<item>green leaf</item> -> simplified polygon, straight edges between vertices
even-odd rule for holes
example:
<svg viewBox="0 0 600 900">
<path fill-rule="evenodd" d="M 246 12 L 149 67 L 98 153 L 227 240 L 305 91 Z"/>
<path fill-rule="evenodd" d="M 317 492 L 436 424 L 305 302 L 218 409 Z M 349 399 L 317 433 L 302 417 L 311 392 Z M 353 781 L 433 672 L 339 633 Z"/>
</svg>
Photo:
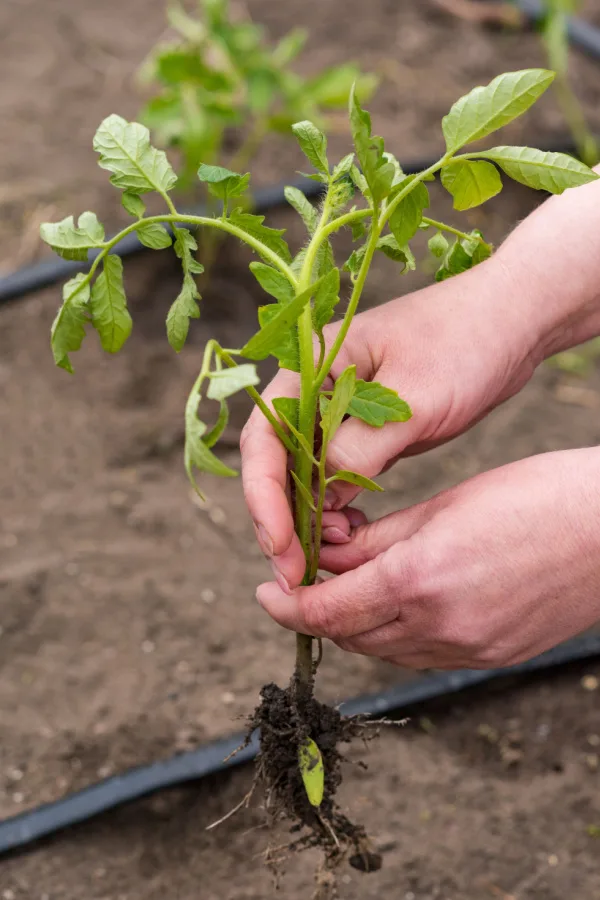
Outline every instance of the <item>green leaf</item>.
<svg viewBox="0 0 600 900">
<path fill-rule="evenodd" d="M 266 358 L 274 352 L 283 339 L 289 336 L 291 328 L 297 321 L 303 310 L 320 286 L 321 278 L 309 288 L 299 294 L 287 305 L 277 304 L 270 307 L 262 307 L 262 311 L 271 310 L 265 321 L 265 326 L 249 340 L 239 353 L 243 356 L 258 361 Z"/>
<path fill-rule="evenodd" d="M 439 282 L 470 269 L 491 256 L 492 246 L 479 239 L 482 234 L 477 230 L 473 230 L 472 237 L 465 239 L 457 239 L 449 248 L 436 275 L 436 281 Z"/>
<path fill-rule="evenodd" d="M 351 90 L 355 82 L 358 95 L 364 103 L 369 99 L 376 87 L 378 82 L 377 76 L 372 74 L 362 75 L 358 66 L 352 63 L 346 63 L 342 65 L 324 70 L 306 83 L 304 90 L 310 96 L 311 100 L 320 106 L 332 108 L 343 108 L 348 102 Z"/>
<path fill-rule="evenodd" d="M 447 240 L 439 230 L 428 242 L 428 247 L 433 256 L 439 259 L 448 251 L 449 245 Z"/>
<path fill-rule="evenodd" d="M 315 230 L 317 226 L 317 213 L 312 205 L 301 191 L 291 186 L 287 186 L 284 190 L 285 197 L 287 201 L 296 211 L 301 217 L 309 233 L 312 234 Z"/>
<path fill-rule="evenodd" d="M 384 489 L 374 481 L 363 475 L 345 470 L 340 470 L 327 479 L 327 484 L 336 481 L 343 481 L 374 492 L 383 492 Z"/>
<path fill-rule="evenodd" d="M 140 226 L 136 231 L 138 238 L 143 245 L 152 249 L 164 249 L 172 246 L 172 240 L 168 232 L 164 226 L 158 223 L 148 223 Z"/>
<path fill-rule="evenodd" d="M 277 270 L 272 267 L 260 262 L 255 261 L 251 263 L 249 268 L 263 289 L 269 294 L 277 299 L 281 303 L 286 304 L 292 301 L 295 295 L 294 288 L 285 276 Z"/>
<path fill-rule="evenodd" d="M 327 138 L 312 122 L 305 120 L 293 125 L 292 130 L 298 141 L 300 148 L 310 162 L 319 173 L 329 174 L 329 166 L 327 158 Z"/>
<path fill-rule="evenodd" d="M 332 181 L 336 180 L 350 174 L 352 168 L 354 163 L 354 153 L 349 153 L 335 166 L 332 175 Z"/>
<path fill-rule="evenodd" d="M 99 166 L 111 172 L 110 182 L 118 188 L 140 194 L 152 191 L 164 193 L 170 190 L 176 183 L 177 177 L 164 152 L 151 146 L 148 128 L 138 123 L 130 123 L 118 115 L 111 115 L 102 122 L 97 131 L 93 141 L 94 150 L 100 154 Z"/>
<path fill-rule="evenodd" d="M 412 412 L 408 404 L 398 396 L 395 391 L 376 382 L 367 382 L 363 380 L 357 380 L 354 395 L 347 410 L 348 414 L 365 422 L 369 425 L 376 427 L 381 427 L 387 422 L 406 422 L 412 417 Z"/>
<path fill-rule="evenodd" d="M 560 194 L 566 189 L 579 186 L 598 179 L 598 175 L 581 162 L 572 157 L 562 153 L 546 152 L 526 147 L 499 146 L 476 155 L 497 163 L 507 175 L 518 182 L 535 189 L 548 191 L 553 194 Z"/>
<path fill-rule="evenodd" d="M 233 367 L 219 370 L 209 373 L 210 383 L 207 392 L 207 398 L 215 400 L 223 400 L 230 396 L 247 387 L 257 385 L 260 380 L 256 370 L 256 366 L 252 364 L 243 364 Z"/>
<path fill-rule="evenodd" d="M 181 291 L 169 309 L 166 321 L 167 335 L 169 344 L 176 352 L 180 352 L 184 346 L 188 335 L 190 320 L 199 318 L 200 312 L 197 300 L 200 296 L 192 276 L 186 276 Z"/>
<path fill-rule="evenodd" d="M 54 358 L 56 365 L 73 374 L 73 368 L 68 355 L 80 349 L 83 340 L 85 336 L 85 326 L 89 319 L 89 314 L 87 305 L 90 297 L 90 285 L 86 283 L 87 276 L 83 273 L 79 273 L 65 284 L 63 288 L 63 303 L 52 325 L 51 332 L 51 344 Z"/>
<path fill-rule="evenodd" d="M 124 191 L 121 196 L 122 205 L 129 214 L 139 219 L 143 217 L 146 210 L 146 206 L 139 195 L 131 191 Z"/>
<path fill-rule="evenodd" d="M 399 203 L 390 217 L 389 222 L 390 228 L 399 246 L 403 247 L 414 237 L 421 223 L 424 209 L 429 207 L 429 192 L 424 184 L 418 183 Z"/>
<path fill-rule="evenodd" d="M 322 333 L 323 329 L 333 316 L 335 307 L 339 301 L 340 283 L 340 274 L 339 269 L 333 268 L 325 275 L 315 293 L 312 312 L 314 329 L 319 333 Z"/>
<path fill-rule="evenodd" d="M 441 180 L 443 185 L 454 198 L 454 209 L 462 211 L 479 206 L 502 191 L 502 182 L 496 167 L 490 163 L 484 162 L 475 162 L 468 160 L 457 160 L 444 167 L 441 172 Z"/>
<path fill-rule="evenodd" d="M 275 253 L 283 260 L 287 262 L 291 261 L 291 254 L 288 246 L 282 236 L 285 232 L 285 229 L 274 229 L 263 225 L 265 216 L 260 215 L 256 215 L 245 212 L 241 209 L 234 209 L 229 216 L 228 221 L 247 234 L 259 240 Z"/>
<path fill-rule="evenodd" d="M 40 226 L 40 237 L 46 243 L 61 257 L 68 260 L 86 261 L 89 249 L 102 247 L 104 239 L 104 228 L 99 222 L 95 214 L 91 212 L 84 212 L 80 216 L 76 227 L 73 216 L 69 216 L 57 223 L 45 223 Z"/>
<path fill-rule="evenodd" d="M 110 353 L 114 353 L 121 349 L 131 332 L 132 328 L 132 320 L 128 311 L 123 282 L 123 267 L 121 259 L 115 255 L 109 255 L 104 258 L 103 270 L 92 286 L 89 304 L 93 325 L 100 337 L 101 344 L 104 350 Z"/>
<path fill-rule="evenodd" d="M 527 69 L 500 75 L 493 79 L 486 87 L 477 87 L 456 102 L 442 122 L 442 128 L 448 152 L 454 152 L 463 146 L 486 136 L 505 125 L 525 112 L 551 84 L 555 76 L 553 72 L 543 69 Z"/>
<path fill-rule="evenodd" d="M 290 424 L 293 428 L 297 430 L 299 422 L 299 418 L 300 402 L 298 398 L 284 397 L 272 399 L 273 407 L 278 415 L 285 424 Z"/>
<path fill-rule="evenodd" d="M 321 394 L 320 398 L 321 404 L 321 425 L 325 443 L 333 438 L 349 408 L 355 391 L 356 379 L 356 365 L 351 365 L 336 379 L 331 399 L 327 400 Z"/>
<path fill-rule="evenodd" d="M 384 147 L 382 138 L 372 135 L 371 128 L 371 118 L 368 112 L 362 109 L 358 100 L 354 87 L 350 95 L 350 123 L 355 149 L 362 168 L 362 172 L 374 203 L 379 204 L 390 192 L 395 173 L 395 166 L 384 158 Z"/>
<path fill-rule="evenodd" d="M 248 187 L 250 179 L 250 173 L 241 175 L 221 166 L 209 165 L 202 163 L 198 170 L 198 177 L 200 181 L 209 184 L 209 193 L 218 198 L 224 200 L 244 194 Z"/>
<path fill-rule="evenodd" d="M 317 744 L 308 737 L 300 746 L 298 752 L 300 773 L 309 802 L 313 807 L 318 808 L 323 801 L 325 778 L 323 760 Z"/>
<path fill-rule="evenodd" d="M 295 28 L 282 38 L 273 50 L 272 59 L 275 65 L 283 68 L 287 66 L 296 58 L 303 48 L 308 38 L 308 33 L 305 29 L 299 28 Z"/>
<path fill-rule="evenodd" d="M 410 271 L 416 269 L 416 264 L 413 253 L 408 246 L 399 246 L 397 241 L 394 235 L 390 234 L 380 238 L 376 245 L 376 249 L 384 253 L 387 257 L 396 262 L 402 264 L 403 270 Z"/>
<path fill-rule="evenodd" d="M 190 413 L 186 409 L 186 429 L 184 453 L 184 464 L 187 475 L 195 491 L 204 499 L 195 479 L 194 469 L 221 477 L 235 477 L 238 473 L 223 463 L 211 450 L 203 439 L 207 429 L 206 425 L 198 419 L 196 411 L 199 397 L 196 396 Z"/>
<path fill-rule="evenodd" d="M 205 268 L 197 260 L 194 255 L 198 248 L 196 240 L 192 233 L 188 229 L 177 226 L 174 230 L 175 235 L 174 248 L 177 255 L 181 260 L 183 269 L 185 274 L 202 274 Z"/>
<path fill-rule="evenodd" d="M 292 469 L 290 473 L 295 484 L 296 488 L 312 511 L 317 512 L 312 494 L 300 480 L 297 474 Z"/>
<path fill-rule="evenodd" d="M 278 359 L 280 367 L 296 372 L 300 372 L 300 359 L 299 340 L 296 327 L 290 327 L 282 330 L 278 335 L 271 338 L 271 348 L 268 354 Z M 282 304 L 271 304 L 259 308 L 258 313 L 259 323 L 263 331 L 278 318 L 282 309 L 287 308 Z"/>
</svg>

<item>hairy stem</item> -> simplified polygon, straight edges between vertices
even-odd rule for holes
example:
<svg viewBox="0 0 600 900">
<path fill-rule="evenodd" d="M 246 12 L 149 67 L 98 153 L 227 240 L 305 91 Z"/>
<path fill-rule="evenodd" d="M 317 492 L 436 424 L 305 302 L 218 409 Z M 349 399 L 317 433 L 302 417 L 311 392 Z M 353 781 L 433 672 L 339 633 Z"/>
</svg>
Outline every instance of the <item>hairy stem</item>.
<svg viewBox="0 0 600 900">
<path fill-rule="evenodd" d="M 476 240 L 483 244 L 485 240 L 477 235 L 466 233 L 454 227 L 442 222 L 423 216 L 422 221 L 423 223 L 435 228 L 440 231 L 444 231 L 453 235 L 461 239 Z"/>
</svg>

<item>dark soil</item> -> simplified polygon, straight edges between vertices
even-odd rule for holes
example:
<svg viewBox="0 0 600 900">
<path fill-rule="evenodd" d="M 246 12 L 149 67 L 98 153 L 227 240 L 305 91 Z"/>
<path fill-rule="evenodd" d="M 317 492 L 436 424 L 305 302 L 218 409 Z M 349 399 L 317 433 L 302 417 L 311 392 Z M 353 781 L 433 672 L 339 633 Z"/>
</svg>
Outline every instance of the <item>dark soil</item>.
<svg viewBox="0 0 600 900">
<path fill-rule="evenodd" d="M 150 254 L 127 263 L 126 278 L 136 330 L 124 352 L 114 359 L 104 356 L 92 338 L 77 358 L 74 379 L 53 367 L 47 335 L 59 298 L 58 287 L 2 309 L 0 323 L 0 816 L 9 816 L 139 763 L 164 757 L 240 728 L 266 682 L 286 686 L 293 663 L 293 636 L 282 633 L 252 601 L 255 585 L 270 574 L 255 544 L 237 481 L 207 481 L 208 505 L 194 504 L 182 468 L 182 410 L 207 337 L 214 334 L 233 346 L 254 330 L 259 296 L 245 273 L 246 255 L 228 243 L 188 348 L 176 358 L 164 339 L 164 316 L 181 278 L 169 254 Z M 365 825 L 385 866 L 367 878 L 347 867 L 339 879 L 343 900 L 387 897 L 402 900 L 558 900 L 600 897 L 598 856 L 600 704 L 585 675 L 600 677 L 600 665 L 591 665 L 555 679 L 484 694 L 445 713 L 435 710 L 403 732 L 387 731 L 368 750 L 350 748 L 338 800 L 342 814 Z M 162 3 L 5 0 L 0 7 L 0 110 L 3 125 L 0 152 L 0 265 L 5 271 L 38 257 L 37 222 L 94 207 L 109 226 L 120 223 L 119 200 L 95 162 L 90 143 L 96 124 L 110 111 L 132 116 L 140 104 L 131 85 L 132 72 L 164 29 Z M 210 833 L 204 827 L 227 813 L 251 789 L 252 770 L 243 770 L 213 782 L 158 795 L 57 837 L 29 854 L 0 862 L 1 900 L 259 900 L 271 896 L 271 879 L 260 861 L 267 847 L 290 843 L 285 827 L 267 835 L 262 809 L 244 810 Z M 375 125 L 402 160 L 432 154 L 440 145 L 439 119 L 459 95 L 503 70 L 542 63 L 536 36 L 478 30 L 409 0 L 255 1 L 250 10 L 278 34 L 293 24 L 310 27 L 313 37 L 304 64 L 307 70 L 351 56 L 385 74 L 373 107 Z M 385 477 L 386 493 L 368 506 L 377 515 L 416 501 L 487 468 L 545 450 L 596 444 L 600 441 L 600 371 L 577 383 L 544 366 L 525 390 L 463 438 L 425 457 L 404 462 Z M 411 675 L 328 646 L 319 673 L 319 700 L 335 704 L 347 696 L 374 691 Z M 512 187 L 468 220 L 497 243 L 537 202 L 530 192 Z M 507 140 L 550 145 L 563 127 L 550 95 L 505 135 Z M 374 273 L 365 302 L 373 304 L 415 288 L 431 278 L 422 270 L 402 280 L 385 260 Z M 266 184 L 303 166 L 294 149 L 278 141 L 262 149 L 255 180 Z M 303 900 L 311 894 L 316 853 L 291 858 L 281 892 L 288 900 Z M 600 131 L 600 73 L 594 63 L 577 55 L 574 71 L 593 125 Z M 238 463 L 237 438 L 248 408 L 241 399 L 234 409 L 223 457 Z M 454 216 L 446 199 L 436 190 L 432 206 L 440 217 Z M 286 213 L 274 217 L 291 229 L 291 242 L 301 239 Z M 346 136 L 331 139 L 332 153 L 347 151 Z M 600 21 L 600 3 L 588 9 Z"/>
</svg>

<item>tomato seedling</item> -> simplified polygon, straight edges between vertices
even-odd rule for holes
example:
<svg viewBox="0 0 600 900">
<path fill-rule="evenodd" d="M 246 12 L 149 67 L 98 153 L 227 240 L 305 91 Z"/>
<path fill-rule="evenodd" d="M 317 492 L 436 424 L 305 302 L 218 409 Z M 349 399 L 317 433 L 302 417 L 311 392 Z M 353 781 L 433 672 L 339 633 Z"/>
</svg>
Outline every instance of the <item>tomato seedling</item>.
<svg viewBox="0 0 600 900">
<path fill-rule="evenodd" d="M 525 185 L 556 194 L 597 178 L 585 164 L 561 154 L 505 145 L 479 149 L 471 146 L 525 112 L 552 83 L 554 73 L 540 68 L 504 74 L 458 100 L 441 123 L 446 148 L 437 162 L 418 174 L 407 176 L 381 139 L 372 134 L 370 117 L 351 91 L 349 111 L 354 150 L 333 166 L 327 156 L 327 139 L 314 123 L 301 120 L 292 130 L 324 190 L 316 210 L 297 189 L 289 188 L 286 195 L 307 229 L 305 245 L 293 255 L 280 231 L 266 225 L 263 219 L 238 205 L 249 185 L 249 175 L 202 163 L 197 175 L 222 207 L 215 217 L 179 214 L 170 195 L 177 177 L 164 152 L 152 147 L 146 127 L 111 115 L 98 127 L 93 146 L 134 221 L 108 241 L 94 212 L 41 227 L 42 238 L 64 258 L 85 261 L 90 250 L 98 252 L 88 272 L 77 275 L 64 286 L 63 303 L 52 327 L 51 341 L 56 364 L 72 372 L 70 354 L 79 349 L 90 325 L 98 332 L 102 346 L 111 353 L 121 349 L 131 330 L 118 247 L 122 238 L 134 231 L 146 246 L 159 249 L 173 245 L 183 269 L 182 288 L 169 310 L 165 330 L 175 352 L 183 349 L 191 321 L 199 316 L 199 295 L 194 276 L 203 270 L 195 256 L 197 228 L 212 228 L 243 241 L 260 258 L 249 265 L 253 275 L 272 300 L 258 310 L 259 329 L 241 348 L 224 348 L 210 339 L 185 409 L 185 467 L 195 489 L 197 473 L 231 476 L 237 474 L 216 456 L 213 449 L 228 422 L 228 397 L 244 389 L 264 414 L 292 458 L 292 491 L 296 529 L 306 558 L 305 585 L 313 583 L 318 571 L 325 492 L 329 482 L 342 479 L 374 492 L 380 486 L 360 473 L 327 469 L 327 446 L 346 416 L 357 417 L 375 429 L 411 418 L 409 405 L 385 385 L 358 379 L 352 364 L 331 383 L 331 368 L 346 338 L 375 258 L 382 252 L 406 272 L 416 266 L 411 244 L 420 228 L 430 233 L 429 250 L 438 260 L 438 281 L 458 274 L 489 258 L 492 248 L 478 231 L 465 232 L 426 216 L 430 201 L 427 184 L 439 174 L 458 211 L 474 208 L 500 193 L 503 173 Z M 268 792 L 272 812 L 283 812 L 306 828 L 296 844 L 322 845 L 331 864 L 348 854 L 358 869 L 377 865 L 363 829 L 351 823 L 334 803 L 341 759 L 336 744 L 361 732 L 357 723 L 314 699 L 316 664 L 312 636 L 298 634 L 295 669 L 288 688 L 267 685 L 251 722 L 262 730 L 258 772 Z M 299 396 L 275 398 L 270 406 L 259 396 L 256 363 L 270 356 L 298 375 Z M 331 239 L 343 228 L 351 228 L 357 247 L 341 266 L 336 265 Z M 349 273 L 350 288 L 337 331 L 326 331 L 340 301 L 342 269 Z M 165 212 L 146 217 L 142 195 L 155 192 L 164 200 Z M 220 405 L 217 421 L 211 428 L 200 416 L 204 396 Z"/>
</svg>

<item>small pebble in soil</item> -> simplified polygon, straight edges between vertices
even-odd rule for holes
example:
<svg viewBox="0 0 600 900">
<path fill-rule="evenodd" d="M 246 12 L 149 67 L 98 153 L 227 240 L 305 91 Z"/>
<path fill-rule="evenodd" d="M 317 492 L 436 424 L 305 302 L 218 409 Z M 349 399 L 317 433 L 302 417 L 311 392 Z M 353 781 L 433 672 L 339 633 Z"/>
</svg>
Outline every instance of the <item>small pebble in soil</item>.
<svg viewBox="0 0 600 900">
<path fill-rule="evenodd" d="M 20 781 L 24 776 L 24 772 L 18 768 L 14 767 L 7 770 L 7 776 L 11 781 L 16 782 Z"/>
<path fill-rule="evenodd" d="M 2 896 L 3 900 L 15 900 L 15 892 L 11 889 L 7 889 L 3 891 Z"/>
<path fill-rule="evenodd" d="M 146 640 L 142 642 L 141 648 L 143 653 L 148 654 L 154 652 L 155 648 L 155 643 L 149 640 Z"/>
<path fill-rule="evenodd" d="M 216 593 L 211 588 L 207 588 L 202 590 L 200 594 L 201 600 L 205 603 L 209 605 L 215 602 L 216 598 Z"/>
<path fill-rule="evenodd" d="M 598 754 L 587 754 L 585 758 L 586 765 L 591 772 L 597 772 L 600 766 L 600 759 Z"/>
<path fill-rule="evenodd" d="M 228 691 L 221 694 L 221 702 L 226 705 L 232 705 L 236 699 L 235 695 L 232 692 Z"/>
<path fill-rule="evenodd" d="M 600 747 L 600 735 L 595 734 L 591 734 L 587 736 L 587 741 L 590 746 L 595 747 Z"/>
<path fill-rule="evenodd" d="M 581 680 L 581 685 L 583 689 L 590 692 L 595 691 L 598 689 L 600 683 L 598 678 L 593 675 L 585 675 Z"/>
<path fill-rule="evenodd" d="M 215 507 L 210 509 L 208 514 L 210 519 L 213 523 L 217 525 L 222 525 L 226 523 L 227 517 L 225 511 L 219 507 Z"/>
<path fill-rule="evenodd" d="M 13 793 L 12 798 L 13 802 L 17 804 L 21 804 L 24 800 L 24 794 L 21 792 L 17 792 Z"/>
<path fill-rule="evenodd" d="M 559 860 L 557 855 L 553 854 L 551 854 L 548 858 L 548 863 L 551 867 L 555 867 L 559 864 Z"/>
</svg>

